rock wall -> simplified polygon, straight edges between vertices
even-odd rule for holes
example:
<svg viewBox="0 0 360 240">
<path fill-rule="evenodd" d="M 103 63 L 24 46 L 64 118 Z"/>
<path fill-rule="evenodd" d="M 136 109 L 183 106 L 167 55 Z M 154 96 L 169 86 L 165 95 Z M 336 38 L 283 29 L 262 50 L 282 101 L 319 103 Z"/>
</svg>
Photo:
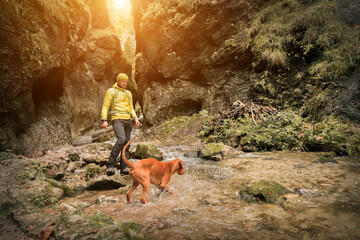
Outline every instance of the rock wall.
<svg viewBox="0 0 360 240">
<path fill-rule="evenodd" d="M 124 58 L 120 45 L 120 41 L 111 28 L 106 4 L 104 0 L 72 0 L 63 1 L 49 0 L 45 1 L 39 0 L 21 1 L 9 0 L 0 2 L 1 33 L 0 38 L 1 103 L 0 112 L 0 150 L 11 149 L 28 152 L 37 149 L 48 149 L 61 144 L 69 143 L 79 135 L 99 124 L 101 105 L 106 89 L 112 85 L 118 72 L 124 72 L 131 75 L 131 67 Z"/>
<path fill-rule="evenodd" d="M 147 125 L 151 126 L 162 120 L 175 115 L 189 115 L 204 109 L 214 113 L 229 105 L 237 99 L 243 99 L 248 97 L 249 69 L 252 60 L 252 54 L 247 49 L 247 31 L 250 21 L 258 10 L 268 1 L 264 0 L 251 1 L 245 0 L 213 1 L 162 1 L 158 0 L 150 1 L 142 1 L 132 0 L 137 47 L 136 72 L 135 77 L 138 87 L 142 109 Z"/>
<path fill-rule="evenodd" d="M 260 94 L 251 90 L 255 77 L 262 83 L 261 76 L 269 74 L 264 69 L 260 70 L 253 67 L 256 60 L 249 45 L 249 28 L 260 10 L 271 4 L 275 5 L 282 1 L 254 0 L 196 0 L 192 1 L 182 0 L 165 1 L 157 0 L 132 0 L 137 49 L 135 78 L 137 83 L 140 102 L 147 126 L 153 126 L 165 119 L 178 115 L 189 115 L 205 109 L 211 113 L 215 113 L 224 108 L 228 108 L 236 99 L 258 99 Z M 349 84 L 339 88 L 341 98 L 330 100 L 338 105 L 329 114 L 338 113 L 345 119 L 352 121 L 359 121 L 357 117 L 359 110 L 358 102 L 359 90 L 355 83 L 358 78 L 356 74 L 354 78 L 350 76 Z M 359 24 L 356 17 L 358 1 L 338 1 L 337 12 L 341 20 L 352 26 Z M 295 64 L 283 71 L 283 79 L 288 79 L 288 85 L 296 81 L 291 71 L 299 66 Z M 321 1 L 313 0 L 299 0 L 304 7 L 309 7 Z M 308 68 L 312 64 L 310 60 L 301 62 Z M 352 102 L 350 107 L 345 104 L 344 99 L 348 99 Z M 290 93 L 294 91 L 296 87 L 287 89 Z M 356 90 L 348 92 L 350 85 Z M 264 99 L 269 98 L 265 92 Z M 318 61 L 315 57 L 311 61 Z M 275 88 L 282 89 L 275 84 Z M 352 93 L 351 97 L 344 97 Z M 278 13 L 280 19 L 282 13 Z M 263 41 L 271 41 L 270 38 Z"/>
</svg>

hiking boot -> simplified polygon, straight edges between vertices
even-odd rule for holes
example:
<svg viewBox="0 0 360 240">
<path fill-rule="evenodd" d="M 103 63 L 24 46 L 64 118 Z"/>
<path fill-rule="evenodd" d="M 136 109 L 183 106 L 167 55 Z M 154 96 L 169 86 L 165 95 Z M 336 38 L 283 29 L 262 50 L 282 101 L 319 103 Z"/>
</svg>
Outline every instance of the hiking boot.
<svg viewBox="0 0 360 240">
<path fill-rule="evenodd" d="M 108 167 L 106 170 L 107 175 L 110 176 L 115 174 L 115 172 L 114 167 L 110 166 L 112 167 Z"/>
<path fill-rule="evenodd" d="M 129 168 L 125 168 L 123 169 L 120 170 L 121 175 L 129 175 Z"/>
</svg>

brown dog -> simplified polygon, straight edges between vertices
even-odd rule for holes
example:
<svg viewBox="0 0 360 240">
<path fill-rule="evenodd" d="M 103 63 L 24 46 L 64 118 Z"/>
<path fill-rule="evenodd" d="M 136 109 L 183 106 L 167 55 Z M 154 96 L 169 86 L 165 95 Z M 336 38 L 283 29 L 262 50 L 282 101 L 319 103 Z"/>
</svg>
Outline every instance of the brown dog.
<svg viewBox="0 0 360 240">
<path fill-rule="evenodd" d="M 130 168 L 129 174 L 132 178 L 133 182 L 131 189 L 127 193 L 127 201 L 130 202 L 130 198 L 132 193 L 140 183 L 142 185 L 143 189 L 141 200 L 142 203 L 147 203 L 146 196 L 150 186 L 150 183 L 158 185 L 161 190 L 166 190 L 171 194 L 175 193 L 171 191 L 167 185 L 171 178 L 174 173 L 178 173 L 180 175 L 184 174 L 185 172 L 183 161 L 179 159 L 175 159 L 169 162 L 161 162 L 157 160 L 153 159 L 145 159 L 139 160 L 134 163 L 129 162 L 125 154 L 126 149 L 132 141 L 132 138 L 125 146 L 123 149 L 122 154 L 123 159 Z"/>
</svg>

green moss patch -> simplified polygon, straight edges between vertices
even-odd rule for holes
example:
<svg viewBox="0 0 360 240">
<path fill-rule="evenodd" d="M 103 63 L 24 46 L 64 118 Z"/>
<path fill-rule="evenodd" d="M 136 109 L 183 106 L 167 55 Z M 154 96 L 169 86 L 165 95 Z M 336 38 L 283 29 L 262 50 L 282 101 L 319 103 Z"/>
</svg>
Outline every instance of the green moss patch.
<svg viewBox="0 0 360 240">
<path fill-rule="evenodd" d="M 222 157 L 222 151 L 224 147 L 224 144 L 220 143 L 209 143 L 205 145 L 199 150 L 198 155 L 200 158 L 212 160 L 219 160 L 217 156 L 216 158 L 216 155 L 221 155 Z"/>
<path fill-rule="evenodd" d="M 164 159 L 163 154 L 161 151 L 154 146 L 150 145 L 138 144 L 135 151 L 131 155 L 132 158 L 141 159 L 149 158 L 153 158 L 158 160 L 161 161 Z"/>
<path fill-rule="evenodd" d="M 73 154 L 69 154 L 68 156 L 70 160 L 74 162 L 75 161 L 79 161 L 80 159 L 80 155 L 76 153 L 71 153 Z"/>
<path fill-rule="evenodd" d="M 329 162 L 334 163 L 338 163 L 338 161 L 334 159 L 336 155 L 335 153 L 331 152 L 327 153 L 325 153 L 320 156 L 317 160 L 318 162 L 323 163 L 327 163 Z"/>
<path fill-rule="evenodd" d="M 108 225 L 110 225 L 114 223 L 114 221 L 111 216 L 108 215 L 104 213 L 100 212 L 98 212 L 93 215 L 89 216 L 88 219 L 90 223 L 90 225 L 94 228 L 98 229 Z"/>
<path fill-rule="evenodd" d="M 263 180 L 259 181 L 250 183 L 242 188 L 239 192 L 240 197 L 249 202 L 257 201 L 274 202 L 277 200 L 277 197 L 289 192 L 286 187 L 280 184 L 275 181 L 270 181 Z"/>
<path fill-rule="evenodd" d="M 101 168 L 97 165 L 92 163 L 88 165 L 86 171 L 86 177 L 85 175 L 86 179 L 88 179 L 94 177 L 101 172 Z"/>
</svg>

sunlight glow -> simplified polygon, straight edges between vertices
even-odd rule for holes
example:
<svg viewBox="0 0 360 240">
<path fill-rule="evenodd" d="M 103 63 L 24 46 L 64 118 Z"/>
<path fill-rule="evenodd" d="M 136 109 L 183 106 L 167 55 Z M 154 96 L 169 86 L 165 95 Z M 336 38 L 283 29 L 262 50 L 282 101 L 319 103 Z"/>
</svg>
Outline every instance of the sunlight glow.
<svg viewBox="0 0 360 240">
<path fill-rule="evenodd" d="M 111 5 L 115 8 L 117 8 L 112 10 L 129 11 L 131 10 L 131 5 L 130 0 L 110 0 L 110 5 Z"/>
</svg>

